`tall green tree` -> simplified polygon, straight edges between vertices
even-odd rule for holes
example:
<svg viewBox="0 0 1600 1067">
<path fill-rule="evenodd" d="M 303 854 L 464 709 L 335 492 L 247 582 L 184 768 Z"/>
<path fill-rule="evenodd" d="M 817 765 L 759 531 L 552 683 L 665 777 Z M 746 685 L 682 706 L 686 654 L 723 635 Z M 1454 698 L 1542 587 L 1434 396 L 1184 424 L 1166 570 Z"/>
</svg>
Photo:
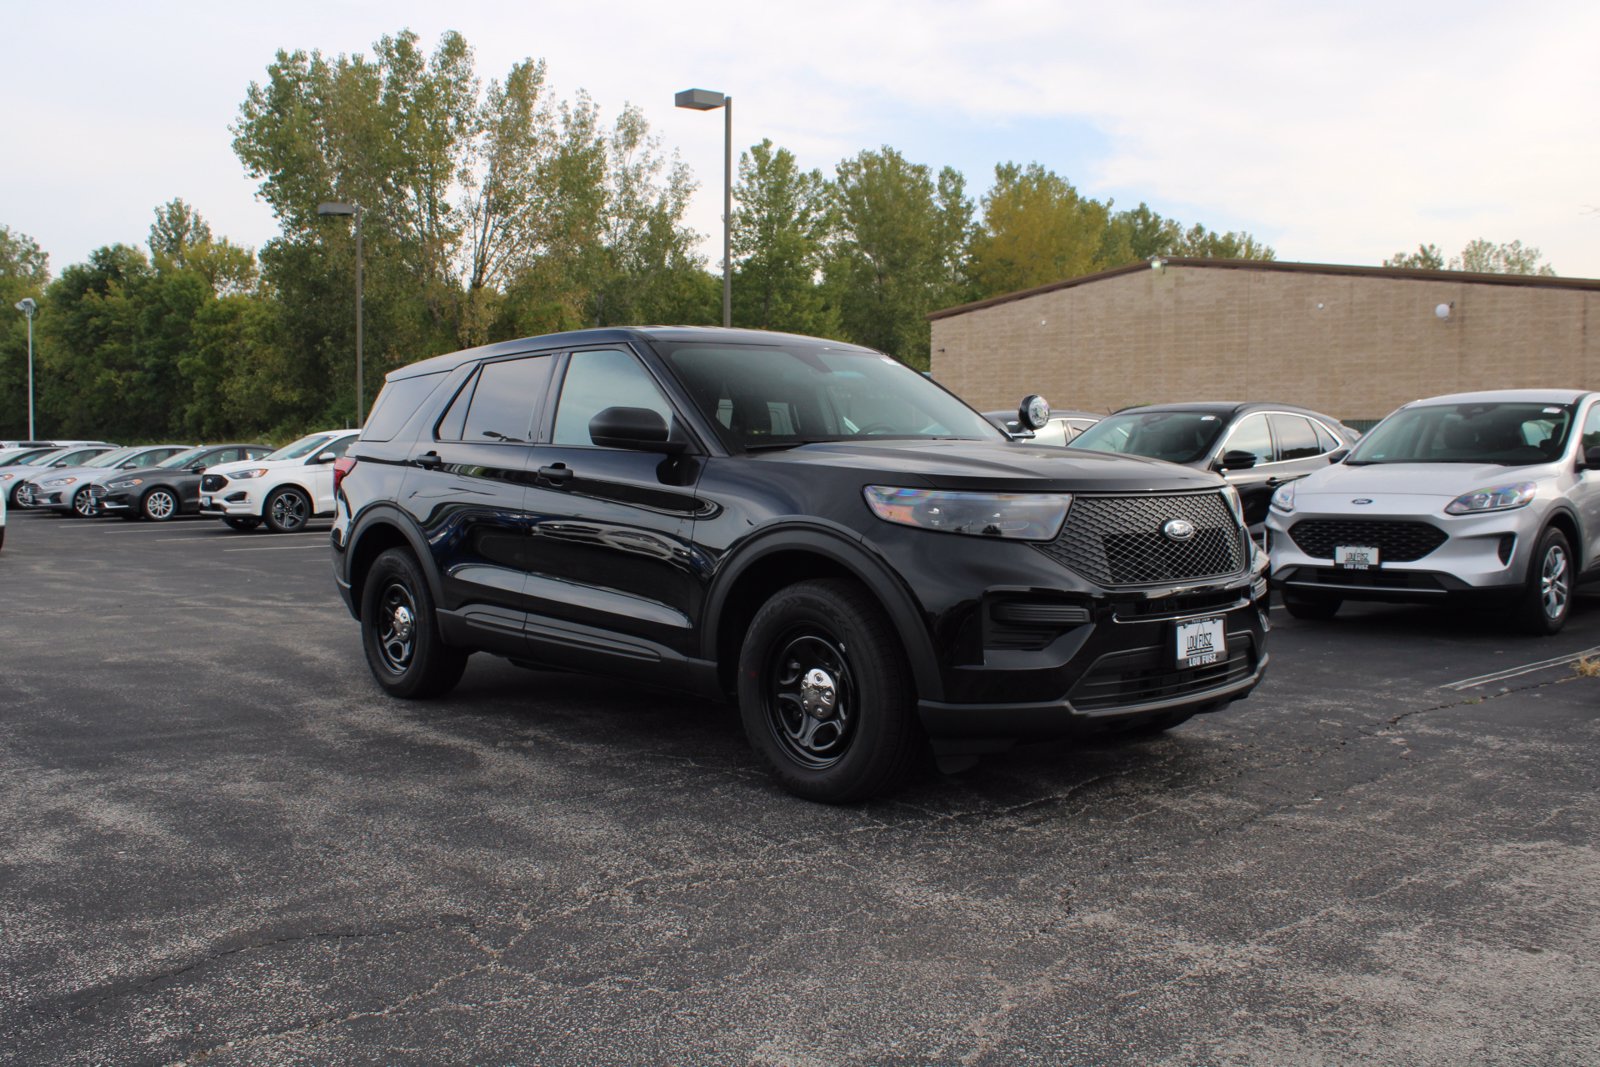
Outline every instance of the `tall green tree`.
<svg viewBox="0 0 1600 1067">
<path fill-rule="evenodd" d="M 1114 264 L 1106 262 L 1111 215 L 1110 205 L 1080 195 L 1071 183 L 1035 162 L 1023 168 L 1014 162 L 997 165 L 994 184 L 982 200 L 981 217 L 971 243 L 969 270 L 975 298 L 1025 289 L 1090 273 Z"/>
<path fill-rule="evenodd" d="M 1475 239 L 1467 244 L 1460 255 L 1451 259 L 1449 269 L 1473 272 L 1528 275 L 1555 276 L 1556 270 L 1543 260 L 1542 253 L 1537 247 L 1525 246 L 1518 240 L 1498 245 L 1483 239 Z"/>
<path fill-rule="evenodd" d="M 1259 260 L 1276 260 L 1276 253 L 1272 248 L 1260 242 L 1248 233 L 1230 231 L 1223 233 L 1212 231 L 1200 224 L 1196 224 L 1185 230 L 1171 251 L 1173 255 L 1196 257 Z"/>
<path fill-rule="evenodd" d="M 837 312 L 826 303 L 820 283 L 832 222 L 829 187 L 820 170 L 800 171 L 793 153 L 765 139 L 741 155 L 730 239 L 735 267 L 732 287 L 733 319 L 736 325 L 811 334 L 830 334 L 837 330 Z"/>
<path fill-rule="evenodd" d="M 1383 267 L 1438 270 L 1445 269 L 1445 260 L 1442 252 L 1436 244 L 1420 244 L 1415 252 L 1400 252 L 1384 260 Z"/>
<path fill-rule="evenodd" d="M 0 326 L 0 437 L 21 438 L 28 432 L 27 405 L 28 322 L 23 316 L 11 309 L 23 298 L 33 298 L 42 309 L 46 288 L 50 281 L 48 257 L 32 238 L 0 224 L 0 313 L 5 314 Z M 35 361 L 39 356 L 39 331 L 43 324 L 42 319 L 35 319 Z M 36 420 L 36 427 L 41 433 L 47 428 Z"/>
<path fill-rule="evenodd" d="M 877 348 L 917 368 L 928 365 L 928 312 L 958 301 L 964 293 L 965 254 L 974 211 L 960 174 L 947 166 L 936 177 L 929 166 L 911 163 L 887 145 L 879 151 L 865 151 L 838 164 L 834 186 L 837 229 L 825 269 L 829 291 L 839 310 L 842 330 L 848 339 Z"/>
</svg>

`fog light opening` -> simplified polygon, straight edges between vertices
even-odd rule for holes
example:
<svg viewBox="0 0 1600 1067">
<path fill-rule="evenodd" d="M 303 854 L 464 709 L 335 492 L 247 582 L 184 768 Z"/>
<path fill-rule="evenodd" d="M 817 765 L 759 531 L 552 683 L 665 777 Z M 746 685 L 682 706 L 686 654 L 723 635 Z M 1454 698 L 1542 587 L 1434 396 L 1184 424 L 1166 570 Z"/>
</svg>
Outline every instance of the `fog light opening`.
<svg viewBox="0 0 1600 1067">
<path fill-rule="evenodd" d="M 1502 564 L 1509 564 L 1515 549 L 1516 535 L 1512 533 L 1502 534 L 1499 540 L 1498 555 Z"/>
</svg>

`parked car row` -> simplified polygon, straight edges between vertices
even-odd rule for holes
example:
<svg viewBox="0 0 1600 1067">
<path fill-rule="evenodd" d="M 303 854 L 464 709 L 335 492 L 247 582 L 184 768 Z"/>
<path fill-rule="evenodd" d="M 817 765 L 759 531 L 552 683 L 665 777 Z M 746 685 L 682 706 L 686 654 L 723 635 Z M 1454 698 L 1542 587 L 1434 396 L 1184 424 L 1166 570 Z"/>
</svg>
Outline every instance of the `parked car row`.
<svg viewBox="0 0 1600 1067">
<path fill-rule="evenodd" d="M 125 519 L 164 522 L 182 515 L 203 514 L 220 518 L 233 529 L 250 530 L 264 524 L 277 533 L 299 530 L 313 518 L 332 515 L 332 466 L 360 431 L 342 430 L 310 434 L 278 450 L 260 442 L 202 445 L 171 444 L 119 447 L 105 442 L 59 447 L 30 446 L 0 453 L 0 490 L 11 504 L 22 509 L 54 511 L 82 518 L 113 514 Z"/>
</svg>

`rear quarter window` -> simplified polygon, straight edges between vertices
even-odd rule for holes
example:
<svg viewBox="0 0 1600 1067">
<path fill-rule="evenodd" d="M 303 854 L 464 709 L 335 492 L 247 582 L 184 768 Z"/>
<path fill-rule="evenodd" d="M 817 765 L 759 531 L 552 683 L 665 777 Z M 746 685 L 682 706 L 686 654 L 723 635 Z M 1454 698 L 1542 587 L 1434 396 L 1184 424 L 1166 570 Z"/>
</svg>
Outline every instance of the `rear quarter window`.
<svg viewBox="0 0 1600 1067">
<path fill-rule="evenodd" d="M 391 440 L 443 380 L 445 372 L 388 380 L 378 397 L 361 433 L 362 440 L 383 442 Z"/>
</svg>

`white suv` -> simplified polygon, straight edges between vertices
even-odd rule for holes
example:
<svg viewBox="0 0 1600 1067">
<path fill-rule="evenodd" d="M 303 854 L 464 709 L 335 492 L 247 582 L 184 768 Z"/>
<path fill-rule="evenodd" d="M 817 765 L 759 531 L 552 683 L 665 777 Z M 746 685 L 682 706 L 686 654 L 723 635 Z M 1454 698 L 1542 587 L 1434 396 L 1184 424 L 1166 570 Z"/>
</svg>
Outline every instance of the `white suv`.
<svg viewBox="0 0 1600 1067">
<path fill-rule="evenodd" d="M 200 485 L 200 514 L 223 519 L 228 526 L 241 531 L 253 530 L 264 522 L 274 532 L 298 532 L 313 518 L 334 514 L 333 464 L 359 436 L 360 430 L 337 430 L 310 434 L 261 459 L 219 465 L 206 470 Z"/>
<path fill-rule="evenodd" d="M 1298 618 L 1331 618 L 1344 600 L 1441 603 L 1469 599 L 1501 600 L 1519 627 L 1535 633 L 1553 634 L 1565 624 L 1577 582 L 1600 578 L 1600 392 L 1520 389 L 1443 396 L 1406 404 L 1368 433 L 1345 460 L 1277 489 L 1268 518 L 1273 582 L 1282 592 L 1287 611 Z"/>
</svg>

